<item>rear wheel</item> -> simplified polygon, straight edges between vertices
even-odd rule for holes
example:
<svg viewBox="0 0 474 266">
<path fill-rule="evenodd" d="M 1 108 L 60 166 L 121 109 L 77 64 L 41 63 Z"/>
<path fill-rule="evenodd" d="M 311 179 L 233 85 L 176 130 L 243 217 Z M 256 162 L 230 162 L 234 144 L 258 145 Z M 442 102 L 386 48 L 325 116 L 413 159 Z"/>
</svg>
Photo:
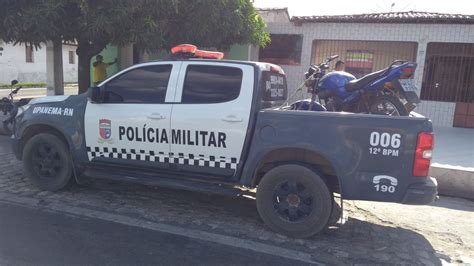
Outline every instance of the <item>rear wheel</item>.
<svg viewBox="0 0 474 266">
<path fill-rule="evenodd" d="M 381 95 L 374 98 L 373 100 L 369 105 L 369 113 L 374 114 L 386 115 L 391 116 L 408 116 L 409 113 L 402 102 L 397 98 L 393 96 L 389 95 Z"/>
<path fill-rule="evenodd" d="M 32 137 L 26 144 L 23 150 L 23 162 L 26 176 L 37 186 L 43 190 L 56 191 L 62 189 L 71 181 L 72 173 L 72 164 L 67 146 L 61 139 L 54 135 L 47 133 L 42 133 Z"/>
<path fill-rule="evenodd" d="M 299 165 L 291 164 L 276 167 L 266 173 L 260 182 L 257 189 L 257 209 L 263 221 L 274 231 L 293 237 L 303 238 L 311 236 L 319 232 L 325 228 L 328 223 L 331 214 L 333 197 L 322 178 L 315 172 L 308 168 Z"/>
</svg>

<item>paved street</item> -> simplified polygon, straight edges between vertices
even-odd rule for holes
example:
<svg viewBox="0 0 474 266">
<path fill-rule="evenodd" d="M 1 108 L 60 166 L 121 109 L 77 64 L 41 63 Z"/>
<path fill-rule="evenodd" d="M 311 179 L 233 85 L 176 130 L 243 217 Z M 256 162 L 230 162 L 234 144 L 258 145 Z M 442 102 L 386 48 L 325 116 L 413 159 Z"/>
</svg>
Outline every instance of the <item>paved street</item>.
<svg viewBox="0 0 474 266">
<path fill-rule="evenodd" d="M 184 264 L 284 264 L 288 265 L 317 263 L 334 264 L 413 264 L 440 265 L 444 262 L 456 264 L 473 262 L 474 254 L 474 226 L 474 202 L 451 198 L 442 198 L 432 206 L 411 206 L 392 204 L 346 201 L 346 222 L 309 239 L 291 239 L 268 230 L 258 216 L 253 198 L 232 198 L 153 187 L 99 180 L 83 186 L 74 186 L 57 193 L 46 192 L 36 189 L 22 174 L 21 164 L 11 155 L 7 137 L 0 137 L 0 254 L 0 264 L 12 265 L 21 264 L 171 264 L 178 262 Z"/>
<path fill-rule="evenodd" d="M 207 241 L 197 240 L 171 234 L 95 219 L 86 218 L 15 205 L 0 203 L 0 214 L 2 218 L 0 222 L 0 262 L 13 265 L 24 264 L 47 265 L 71 265 L 75 264 L 86 265 L 194 265 L 198 264 L 213 265 L 221 265 L 227 261 L 237 264 L 296 265 L 300 262 L 269 255 L 261 254 L 241 248 L 232 248 Z"/>
</svg>

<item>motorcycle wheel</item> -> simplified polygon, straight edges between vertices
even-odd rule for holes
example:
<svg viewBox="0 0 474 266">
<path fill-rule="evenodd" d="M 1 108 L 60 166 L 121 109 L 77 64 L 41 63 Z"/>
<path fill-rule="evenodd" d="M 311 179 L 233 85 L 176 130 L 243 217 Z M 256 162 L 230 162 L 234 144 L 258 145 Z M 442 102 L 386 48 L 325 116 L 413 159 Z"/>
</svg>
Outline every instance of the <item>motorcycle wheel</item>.
<svg viewBox="0 0 474 266">
<path fill-rule="evenodd" d="M 397 98 L 393 96 L 389 95 L 381 95 L 374 98 L 371 102 L 369 106 L 369 114 L 375 114 L 393 116 L 408 116 L 409 113 L 402 102 Z"/>
</svg>

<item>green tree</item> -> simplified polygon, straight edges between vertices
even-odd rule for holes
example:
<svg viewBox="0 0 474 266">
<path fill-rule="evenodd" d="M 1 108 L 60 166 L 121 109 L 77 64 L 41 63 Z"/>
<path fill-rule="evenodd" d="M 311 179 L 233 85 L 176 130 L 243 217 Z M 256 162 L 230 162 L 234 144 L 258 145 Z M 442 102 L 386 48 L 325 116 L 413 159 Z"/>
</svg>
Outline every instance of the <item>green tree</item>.
<svg viewBox="0 0 474 266">
<path fill-rule="evenodd" d="M 72 41 L 77 43 L 79 92 L 86 91 L 90 83 L 90 59 L 104 49 L 107 44 L 121 45 L 133 43 L 142 51 L 155 52 L 169 48 L 180 43 L 191 43 L 204 47 L 214 47 L 220 49 L 225 49 L 236 43 L 242 44 L 249 43 L 260 46 L 266 45 L 270 40 L 269 35 L 265 30 L 265 24 L 249 0 L 99 0 L 0 0 L 0 38 L 6 42 L 23 43 L 30 43 L 37 47 L 49 40 L 58 45 L 63 41 Z"/>
</svg>

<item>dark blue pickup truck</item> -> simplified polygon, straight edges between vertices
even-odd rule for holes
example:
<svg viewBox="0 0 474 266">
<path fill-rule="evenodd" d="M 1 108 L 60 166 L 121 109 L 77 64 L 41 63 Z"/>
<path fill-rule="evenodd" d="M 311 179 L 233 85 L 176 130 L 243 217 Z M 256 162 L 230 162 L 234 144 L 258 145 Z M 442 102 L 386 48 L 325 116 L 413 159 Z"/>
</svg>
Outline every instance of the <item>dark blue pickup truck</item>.
<svg viewBox="0 0 474 266">
<path fill-rule="evenodd" d="M 214 193 L 240 195 L 246 190 L 256 189 L 256 204 L 262 219 L 271 229 L 295 237 L 307 237 L 315 234 L 327 226 L 334 208 L 334 194 L 340 194 L 343 199 L 394 202 L 406 204 L 430 204 L 438 194 L 436 180 L 428 176 L 433 145 L 432 125 L 429 119 L 413 117 L 393 117 L 347 113 L 292 111 L 278 108 L 288 96 L 285 74 L 279 66 L 265 63 L 198 59 L 184 59 L 153 62 L 135 65 L 113 76 L 85 94 L 74 96 L 55 96 L 36 99 L 18 110 L 14 134 L 12 138 L 15 155 L 23 162 L 26 174 L 40 188 L 53 191 L 61 189 L 71 182 L 83 183 L 86 178 L 102 178 L 127 181 Z"/>
</svg>

